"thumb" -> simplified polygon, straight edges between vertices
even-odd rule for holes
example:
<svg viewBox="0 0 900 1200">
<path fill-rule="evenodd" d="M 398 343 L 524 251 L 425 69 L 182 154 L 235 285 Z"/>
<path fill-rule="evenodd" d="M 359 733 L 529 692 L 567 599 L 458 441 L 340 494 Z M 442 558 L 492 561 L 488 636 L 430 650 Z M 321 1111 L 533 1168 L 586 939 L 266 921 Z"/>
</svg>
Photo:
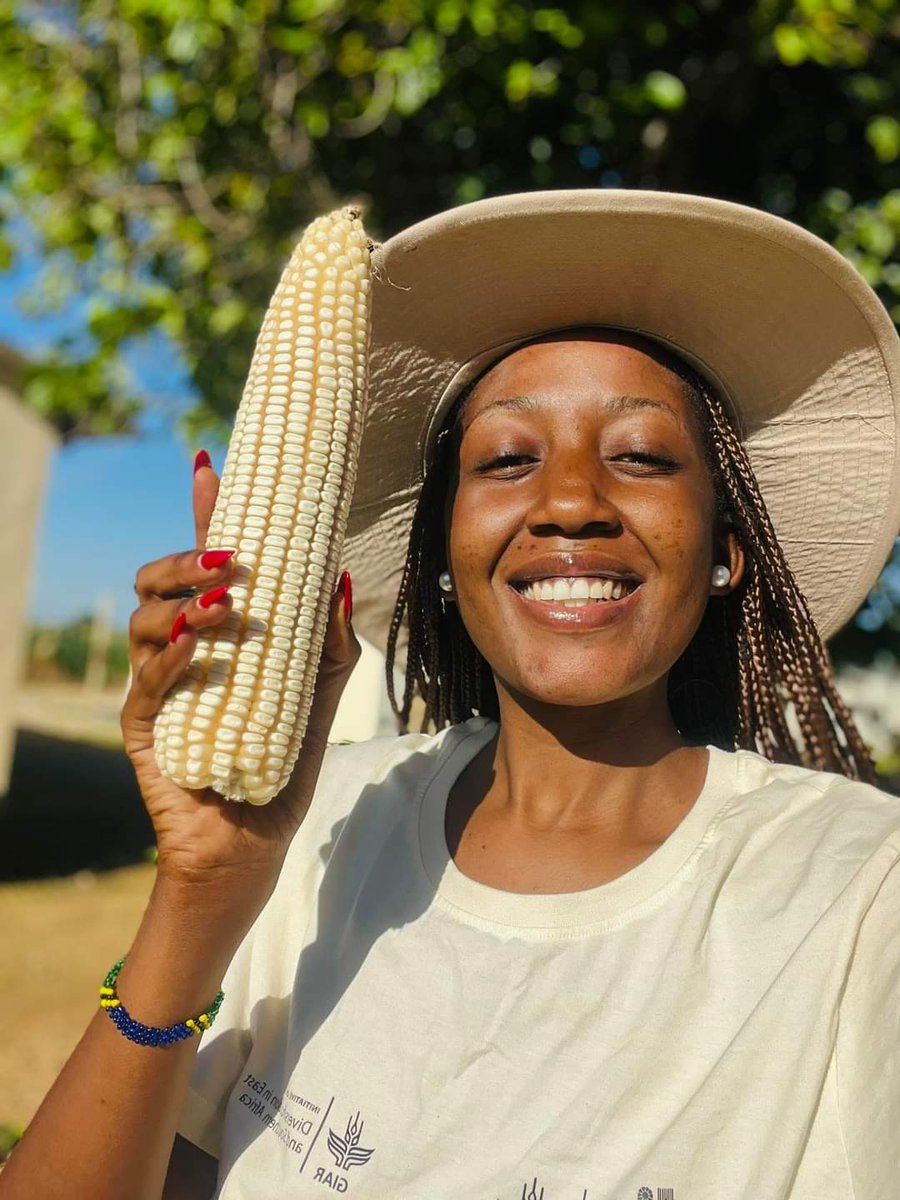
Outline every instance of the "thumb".
<svg viewBox="0 0 900 1200">
<path fill-rule="evenodd" d="M 352 609 L 352 586 L 348 572 L 343 572 L 333 595 L 323 651 L 318 670 L 313 698 L 300 753 L 290 778 L 283 791 L 284 801 L 290 808 L 298 822 L 303 818 L 313 793 L 329 735 L 343 691 L 362 652 L 362 648 L 351 627 Z"/>
<path fill-rule="evenodd" d="M 307 735 L 326 735 L 332 723 L 346 685 L 362 653 L 362 648 L 351 627 L 352 609 L 352 588 L 349 573 L 344 571 L 332 598 L 324 644 L 317 672 L 313 698 L 307 728 Z"/>
<path fill-rule="evenodd" d="M 208 530 L 217 499 L 220 479 L 212 467 L 208 453 L 201 449 L 195 457 L 192 493 L 192 500 L 195 529 L 195 545 L 202 549 L 207 547 Z"/>
<path fill-rule="evenodd" d="M 351 574 L 346 570 L 341 573 L 332 601 L 323 649 L 322 668 L 340 667 L 350 672 L 361 654 L 361 646 L 352 628 L 352 611 L 353 603 Z"/>
</svg>

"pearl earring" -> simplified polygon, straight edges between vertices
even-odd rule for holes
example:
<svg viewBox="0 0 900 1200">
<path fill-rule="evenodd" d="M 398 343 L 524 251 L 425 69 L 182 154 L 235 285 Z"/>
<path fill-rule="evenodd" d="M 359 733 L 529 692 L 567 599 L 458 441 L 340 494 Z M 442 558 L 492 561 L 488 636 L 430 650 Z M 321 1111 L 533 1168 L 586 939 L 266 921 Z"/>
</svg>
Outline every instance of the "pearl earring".
<svg viewBox="0 0 900 1200">
<path fill-rule="evenodd" d="M 712 570 L 712 585 L 715 587 L 725 587 L 731 582 L 731 573 L 728 567 L 723 565 L 715 565 Z"/>
<path fill-rule="evenodd" d="M 452 591 L 452 583 L 449 571 L 445 570 L 439 576 L 438 583 L 440 588 L 443 592 L 448 593 Z"/>
</svg>

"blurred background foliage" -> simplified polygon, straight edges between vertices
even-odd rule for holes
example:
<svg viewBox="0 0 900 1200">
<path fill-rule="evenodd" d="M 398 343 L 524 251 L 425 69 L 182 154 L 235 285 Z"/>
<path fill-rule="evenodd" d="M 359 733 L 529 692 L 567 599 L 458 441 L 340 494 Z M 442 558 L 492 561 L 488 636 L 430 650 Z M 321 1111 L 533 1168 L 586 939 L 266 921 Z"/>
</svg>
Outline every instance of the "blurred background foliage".
<svg viewBox="0 0 900 1200">
<path fill-rule="evenodd" d="M 142 405 L 122 363 L 123 350 L 151 330 L 165 332 L 187 364 L 195 392 L 181 419 L 185 437 L 225 442 L 265 305 L 296 235 L 315 213 L 350 199 L 364 203 L 372 236 L 382 237 L 452 204 L 530 188 L 617 186 L 693 191 L 751 204 L 800 223 L 834 243 L 862 272 L 900 322 L 900 3 L 896 0 L 589 0 L 558 6 L 503 0 L 95 0 L 38 4 L 0 0 L 0 270 L 16 262 L 12 223 L 24 216 L 37 235 L 46 266 L 30 306 L 35 313 L 63 306 L 76 294 L 89 297 L 87 327 L 29 373 L 25 400 L 68 437 L 134 431 Z M 887 650 L 900 659 L 900 562 L 889 570 L 857 624 L 840 637 L 836 652 L 864 662 Z"/>
<path fill-rule="evenodd" d="M 91 648 L 91 630 L 93 618 L 92 614 L 85 614 L 63 625 L 48 626 L 34 625 L 29 630 L 26 645 L 26 678 L 31 682 L 83 681 L 87 675 Z M 105 686 L 125 683 L 129 673 L 128 638 L 124 633 L 114 633 L 101 648 L 103 682 Z"/>
</svg>

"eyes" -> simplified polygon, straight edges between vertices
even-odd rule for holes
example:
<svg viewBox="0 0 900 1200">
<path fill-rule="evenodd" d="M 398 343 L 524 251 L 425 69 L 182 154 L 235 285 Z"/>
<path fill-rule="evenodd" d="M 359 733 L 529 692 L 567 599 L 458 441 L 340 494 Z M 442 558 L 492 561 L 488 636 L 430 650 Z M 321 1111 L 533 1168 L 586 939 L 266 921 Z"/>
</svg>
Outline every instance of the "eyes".
<svg viewBox="0 0 900 1200">
<path fill-rule="evenodd" d="M 485 474 L 495 470 L 503 471 L 530 462 L 538 461 L 527 454 L 506 453 L 485 460 L 475 465 L 475 472 L 479 474 Z"/>
<path fill-rule="evenodd" d="M 662 453 L 639 450 L 630 450 L 611 455 L 608 461 L 618 464 L 629 474 L 642 475 L 665 475 L 672 474 L 679 470 L 681 464 L 674 459 Z M 507 477 L 526 473 L 528 464 L 538 462 L 536 457 L 522 453 L 506 452 L 477 463 L 474 468 L 474 472 L 481 475 L 494 474 Z"/>
</svg>

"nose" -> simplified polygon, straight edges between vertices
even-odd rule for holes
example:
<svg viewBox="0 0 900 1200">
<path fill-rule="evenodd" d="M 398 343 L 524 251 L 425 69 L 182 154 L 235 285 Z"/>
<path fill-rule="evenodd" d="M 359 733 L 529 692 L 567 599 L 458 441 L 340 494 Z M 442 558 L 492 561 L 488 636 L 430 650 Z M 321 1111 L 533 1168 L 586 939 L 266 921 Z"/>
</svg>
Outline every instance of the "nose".
<svg viewBox="0 0 900 1200">
<path fill-rule="evenodd" d="M 611 496 L 611 482 L 602 462 L 598 462 L 594 456 L 575 452 L 563 454 L 559 453 L 546 463 L 540 475 L 540 485 L 528 515 L 528 528 L 535 533 L 561 530 L 570 535 L 586 532 L 610 534 L 622 528 L 620 514 Z"/>
</svg>

